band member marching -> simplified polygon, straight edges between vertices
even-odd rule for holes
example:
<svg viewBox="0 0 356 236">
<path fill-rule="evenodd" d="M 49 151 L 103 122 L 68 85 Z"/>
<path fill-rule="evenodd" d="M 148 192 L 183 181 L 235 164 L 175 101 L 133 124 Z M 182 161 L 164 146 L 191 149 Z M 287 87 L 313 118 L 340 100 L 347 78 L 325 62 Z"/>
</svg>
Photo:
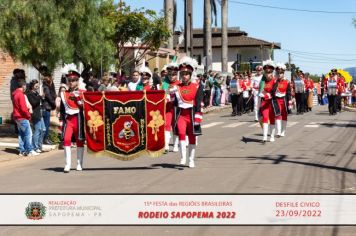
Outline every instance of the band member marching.
<svg viewBox="0 0 356 236">
<path fill-rule="evenodd" d="M 180 144 L 181 159 L 180 164 L 185 166 L 186 162 L 186 135 L 188 135 L 189 145 L 189 167 L 194 169 L 195 165 L 194 161 L 196 145 L 196 136 L 201 135 L 201 123 L 202 119 L 201 104 L 203 97 L 203 88 L 200 83 L 196 83 L 192 81 L 195 68 L 195 64 L 193 59 L 188 57 L 183 57 L 179 64 L 179 75 L 181 79 L 181 83 L 170 90 L 170 92 L 175 94 L 175 132 L 178 133 Z"/>
<path fill-rule="evenodd" d="M 256 68 L 256 74 L 253 76 L 252 81 L 252 88 L 254 99 L 254 105 L 255 121 L 258 121 L 259 119 L 259 109 L 258 109 L 260 106 L 260 97 L 258 96 L 259 92 L 259 85 L 263 75 L 262 73 L 263 71 L 263 67 L 260 65 L 259 64 Z"/>
<path fill-rule="evenodd" d="M 289 82 L 285 77 L 284 72 L 285 74 L 286 67 L 285 65 L 281 63 L 277 63 L 276 68 L 276 74 L 277 80 L 275 86 L 275 100 L 276 100 L 279 107 L 280 114 L 276 117 L 276 129 L 277 137 L 281 137 L 280 136 L 284 137 L 286 132 L 287 122 L 288 111 L 288 107 L 291 106 L 291 86 Z"/>
<path fill-rule="evenodd" d="M 71 145 L 73 133 L 76 139 L 77 151 L 77 166 L 76 170 L 81 172 L 83 164 L 84 144 L 85 139 L 84 134 L 84 125 L 83 102 L 82 102 L 84 90 L 78 89 L 80 75 L 75 66 L 68 66 L 68 71 L 66 74 L 68 85 L 68 90 L 60 92 L 61 104 L 61 111 L 63 119 L 63 126 L 62 137 L 65 156 L 65 163 L 64 172 L 67 173 L 71 170 Z"/>
<path fill-rule="evenodd" d="M 324 85 L 325 91 L 327 95 L 328 99 L 328 103 L 329 115 L 336 115 L 337 113 L 337 103 L 336 99 L 337 93 L 337 73 L 336 69 L 333 69 L 329 75 L 329 79 L 328 77 L 324 82 Z"/>
<path fill-rule="evenodd" d="M 342 108 L 342 93 L 346 92 L 345 91 L 345 83 L 344 79 L 341 75 L 340 73 L 336 73 L 338 74 L 337 81 L 337 108 L 338 112 L 341 112 Z"/>
<path fill-rule="evenodd" d="M 152 74 L 151 70 L 147 67 L 143 66 L 145 67 L 140 68 L 139 73 L 140 71 L 141 79 L 139 83 L 138 83 L 136 87 L 136 91 L 140 91 L 145 90 L 143 91 L 153 90 L 157 90 L 159 85 L 153 84 Z"/>
<path fill-rule="evenodd" d="M 174 107 L 175 95 L 169 92 L 172 88 L 180 83 L 178 76 L 179 67 L 177 63 L 172 62 L 166 66 L 167 71 L 167 75 L 164 78 L 162 85 L 162 89 L 166 91 L 167 95 L 166 103 L 165 134 L 165 153 L 166 155 L 169 151 L 169 144 L 171 136 L 171 132 L 172 128 L 174 125 Z M 177 135 L 174 135 L 174 143 L 173 152 L 179 152 L 178 147 L 179 139 Z"/>
<path fill-rule="evenodd" d="M 270 143 L 275 141 L 274 134 L 275 136 L 275 113 L 274 109 L 279 107 L 273 107 L 272 100 L 273 92 L 273 88 L 276 80 L 273 76 L 273 71 L 275 67 L 274 62 L 269 60 L 263 62 L 263 68 L 265 73 L 260 83 L 260 88 L 259 95 L 261 98 L 261 102 L 260 111 L 262 115 L 263 129 L 263 140 L 264 144 L 267 140 L 267 136 L 270 127 Z"/>
</svg>

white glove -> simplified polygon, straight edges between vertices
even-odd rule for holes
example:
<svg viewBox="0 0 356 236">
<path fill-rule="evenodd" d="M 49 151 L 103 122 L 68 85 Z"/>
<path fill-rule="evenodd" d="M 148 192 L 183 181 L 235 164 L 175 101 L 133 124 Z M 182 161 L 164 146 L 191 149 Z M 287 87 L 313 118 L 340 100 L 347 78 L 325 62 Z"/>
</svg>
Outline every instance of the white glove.
<svg viewBox="0 0 356 236">
<path fill-rule="evenodd" d="M 173 86 L 173 88 L 169 89 L 169 93 L 172 94 L 173 94 L 178 90 L 176 86 Z"/>
</svg>

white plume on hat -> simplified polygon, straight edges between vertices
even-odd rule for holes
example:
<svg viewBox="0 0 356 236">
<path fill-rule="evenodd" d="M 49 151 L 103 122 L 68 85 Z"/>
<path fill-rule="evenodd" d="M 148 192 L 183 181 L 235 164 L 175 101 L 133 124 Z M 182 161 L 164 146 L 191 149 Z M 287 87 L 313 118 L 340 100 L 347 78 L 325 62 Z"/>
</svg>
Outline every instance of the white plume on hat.
<svg viewBox="0 0 356 236">
<path fill-rule="evenodd" d="M 63 74 L 66 74 L 70 71 L 74 71 L 78 73 L 79 74 L 80 74 L 78 70 L 76 65 L 73 63 L 69 64 L 64 64 L 64 65 L 61 70 L 62 75 Z"/>
<path fill-rule="evenodd" d="M 152 73 L 150 69 L 148 67 L 144 66 L 140 68 L 139 72 L 142 73 L 146 73 L 150 74 L 151 78 L 152 77 Z"/>
<path fill-rule="evenodd" d="M 285 64 L 281 63 L 277 63 L 276 66 L 276 68 L 279 68 L 285 71 L 286 69 L 286 68 Z"/>
<path fill-rule="evenodd" d="M 274 68 L 276 67 L 274 61 L 270 60 L 265 60 L 267 61 L 263 61 L 262 65 L 263 63 L 263 67 L 268 66 L 270 66 Z"/>
<path fill-rule="evenodd" d="M 174 62 L 172 62 L 167 64 L 166 64 L 164 68 L 166 69 L 169 68 L 179 68 L 179 67 L 178 63 Z"/>
<path fill-rule="evenodd" d="M 80 74 L 78 70 L 76 65 L 73 63 L 69 64 L 63 64 L 65 65 L 61 68 L 61 72 L 63 75 L 67 75 L 69 71 L 74 71 L 78 73 L 79 74 Z M 86 84 L 84 82 L 82 77 L 79 77 L 79 81 L 78 88 L 82 90 L 86 90 Z"/>
<path fill-rule="evenodd" d="M 186 56 L 185 56 L 181 58 L 179 62 L 179 66 L 184 64 L 187 65 L 191 66 L 193 69 L 194 71 L 198 65 L 198 64 L 196 60 L 190 57 Z"/>
</svg>

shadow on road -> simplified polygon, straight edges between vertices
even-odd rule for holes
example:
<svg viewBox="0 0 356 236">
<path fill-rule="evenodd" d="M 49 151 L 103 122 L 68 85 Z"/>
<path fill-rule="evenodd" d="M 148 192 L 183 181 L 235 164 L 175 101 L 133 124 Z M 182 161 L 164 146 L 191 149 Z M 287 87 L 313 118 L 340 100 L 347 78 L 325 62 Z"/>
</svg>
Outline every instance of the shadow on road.
<svg viewBox="0 0 356 236">
<path fill-rule="evenodd" d="M 162 163 L 158 164 L 154 164 L 150 166 L 152 167 L 156 167 L 167 168 L 171 169 L 184 170 L 184 166 L 183 165 L 179 165 L 166 163 Z"/>
<path fill-rule="evenodd" d="M 243 136 L 241 139 L 242 142 L 247 143 L 253 142 L 257 143 L 261 143 L 262 145 L 262 140 L 260 139 L 251 138 L 245 137 Z"/>
<path fill-rule="evenodd" d="M 13 154 L 17 154 L 20 152 L 15 148 L 5 148 L 3 151 L 7 153 Z"/>
<path fill-rule="evenodd" d="M 114 171 L 121 170 L 150 170 L 157 169 L 159 168 L 147 167 L 109 167 L 107 168 L 83 168 L 84 171 L 107 171 L 116 170 Z M 49 168 L 41 169 L 43 170 L 57 172 L 63 172 L 63 167 L 53 167 Z M 75 171 L 75 168 L 70 169 L 74 171 Z"/>
<path fill-rule="evenodd" d="M 352 128 L 356 128 L 356 124 L 352 124 L 344 123 L 346 124 L 336 123 L 337 124 L 333 123 L 321 123 L 322 126 L 329 127 L 329 128 L 336 127 L 343 127 Z"/>
<path fill-rule="evenodd" d="M 273 164 L 288 163 L 303 165 L 308 166 L 323 168 L 328 169 L 345 172 L 352 173 L 356 173 L 356 171 L 355 169 L 351 169 L 344 167 L 340 167 L 329 165 L 322 164 L 316 163 L 304 162 L 300 161 L 286 160 L 287 155 L 278 155 L 277 158 L 273 158 L 272 156 L 254 157 L 246 157 L 246 159 L 255 160 L 262 160 L 273 161 Z"/>
</svg>

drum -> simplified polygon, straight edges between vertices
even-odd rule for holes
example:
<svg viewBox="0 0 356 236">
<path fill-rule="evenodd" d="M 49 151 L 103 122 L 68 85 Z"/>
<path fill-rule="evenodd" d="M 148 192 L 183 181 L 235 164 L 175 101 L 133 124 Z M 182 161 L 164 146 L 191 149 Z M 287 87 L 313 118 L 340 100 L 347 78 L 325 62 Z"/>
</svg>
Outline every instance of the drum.
<svg viewBox="0 0 356 236">
<path fill-rule="evenodd" d="M 243 98 L 249 98 L 249 91 L 243 91 Z"/>
<path fill-rule="evenodd" d="M 296 80 L 294 81 L 295 87 L 295 93 L 304 93 L 304 88 L 305 90 L 304 83 L 302 80 Z"/>
<path fill-rule="evenodd" d="M 337 93 L 337 85 L 336 81 L 328 81 L 328 95 L 336 95 Z"/>
<path fill-rule="evenodd" d="M 239 86 L 238 81 L 234 79 L 230 81 L 230 93 L 233 94 L 238 94 Z"/>
</svg>

